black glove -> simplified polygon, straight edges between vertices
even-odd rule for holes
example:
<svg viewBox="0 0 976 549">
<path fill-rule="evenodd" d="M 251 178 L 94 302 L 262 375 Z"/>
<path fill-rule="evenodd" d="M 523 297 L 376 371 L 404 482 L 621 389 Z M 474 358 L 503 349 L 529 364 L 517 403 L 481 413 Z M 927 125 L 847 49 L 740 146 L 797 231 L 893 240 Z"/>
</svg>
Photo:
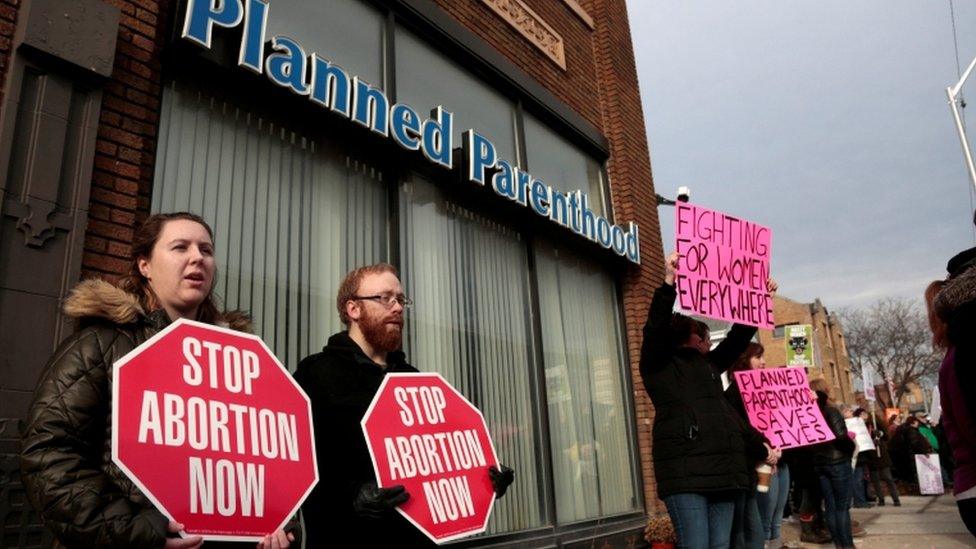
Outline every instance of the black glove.
<svg viewBox="0 0 976 549">
<path fill-rule="evenodd" d="M 363 484 L 353 503 L 354 511 L 361 516 L 371 518 L 382 518 L 397 506 L 402 504 L 408 500 L 410 496 L 403 485 L 397 485 L 387 488 L 379 488 L 374 481 Z"/>
<path fill-rule="evenodd" d="M 504 465 L 499 464 L 499 466 L 493 466 L 488 469 L 489 476 L 493 486 L 496 495 L 496 499 L 500 498 L 505 495 L 508 488 L 514 481 L 514 470 Z"/>
</svg>

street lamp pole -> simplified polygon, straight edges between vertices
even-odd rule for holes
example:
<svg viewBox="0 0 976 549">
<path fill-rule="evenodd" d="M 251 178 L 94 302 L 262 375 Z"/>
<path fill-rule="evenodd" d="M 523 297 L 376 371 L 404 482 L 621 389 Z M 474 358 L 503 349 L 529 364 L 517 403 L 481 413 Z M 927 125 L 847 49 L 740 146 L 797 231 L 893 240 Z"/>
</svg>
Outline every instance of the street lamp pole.
<svg viewBox="0 0 976 549">
<path fill-rule="evenodd" d="M 976 58 L 974 58 L 958 82 L 953 86 L 947 87 L 946 91 L 949 101 L 950 107 L 963 150 L 964 157 L 970 179 L 976 189 L 976 167 L 974 167 L 974 162 L 959 109 L 965 107 L 965 103 L 958 99 L 961 87 L 970 76 L 976 66 Z"/>
</svg>

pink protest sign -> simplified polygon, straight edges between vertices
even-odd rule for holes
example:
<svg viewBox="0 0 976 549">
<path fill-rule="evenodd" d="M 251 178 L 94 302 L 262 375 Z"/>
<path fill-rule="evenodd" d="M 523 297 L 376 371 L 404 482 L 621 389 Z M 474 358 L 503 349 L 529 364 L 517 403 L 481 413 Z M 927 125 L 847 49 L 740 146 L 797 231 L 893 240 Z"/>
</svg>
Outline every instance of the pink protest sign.
<svg viewBox="0 0 976 549">
<path fill-rule="evenodd" d="M 766 285 L 770 269 L 771 232 L 769 228 L 700 206 L 679 202 L 676 206 L 676 249 L 680 257 L 678 264 L 676 287 L 681 308 L 707 317 L 765 328 L 774 328 L 773 304 Z"/>
<path fill-rule="evenodd" d="M 763 433 L 774 447 L 782 449 L 815 444 L 831 440 L 835 437 L 825 420 L 809 387 L 805 370 L 801 368 L 782 367 L 733 372 L 751 425 Z"/>
</svg>

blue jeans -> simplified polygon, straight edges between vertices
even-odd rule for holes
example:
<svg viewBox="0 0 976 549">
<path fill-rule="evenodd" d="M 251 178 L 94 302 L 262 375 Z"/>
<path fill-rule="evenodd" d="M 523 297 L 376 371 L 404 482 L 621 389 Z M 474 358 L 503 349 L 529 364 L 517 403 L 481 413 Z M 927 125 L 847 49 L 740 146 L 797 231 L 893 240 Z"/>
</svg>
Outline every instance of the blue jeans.
<svg viewBox="0 0 976 549">
<path fill-rule="evenodd" d="M 852 526 L 850 514 L 851 498 L 852 469 L 849 462 L 844 461 L 836 464 L 815 466 L 823 493 L 825 510 L 825 519 L 835 545 L 839 547 L 853 547 Z"/>
<path fill-rule="evenodd" d="M 715 494 L 695 493 L 682 493 L 666 496 L 664 500 L 675 530 L 678 548 L 697 549 L 727 549 L 730 545 L 730 539 L 735 503 L 736 492 L 724 492 Z"/>
<path fill-rule="evenodd" d="M 783 513 L 788 497 L 790 486 L 790 475 L 788 466 L 781 462 L 777 467 L 777 474 L 772 475 L 768 493 L 757 493 L 757 502 L 765 538 L 767 540 L 772 540 L 780 538 Z"/>
<path fill-rule="evenodd" d="M 732 527 L 731 548 L 736 549 L 763 549 L 765 539 L 760 512 L 757 502 L 758 491 L 754 490 L 741 491 L 736 498 L 734 519 Z"/>
<path fill-rule="evenodd" d="M 859 463 L 855 467 L 853 473 L 853 502 L 855 506 L 867 506 L 866 484 L 866 480 L 864 475 L 865 467 Z"/>
</svg>

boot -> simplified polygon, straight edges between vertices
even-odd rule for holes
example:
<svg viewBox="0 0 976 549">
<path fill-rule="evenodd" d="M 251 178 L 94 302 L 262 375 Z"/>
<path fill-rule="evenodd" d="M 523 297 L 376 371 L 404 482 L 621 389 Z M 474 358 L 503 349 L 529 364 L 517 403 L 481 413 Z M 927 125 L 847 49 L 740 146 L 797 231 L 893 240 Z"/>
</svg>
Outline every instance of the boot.
<svg viewBox="0 0 976 549">
<path fill-rule="evenodd" d="M 880 506 L 884 506 L 886 505 L 885 501 L 883 497 L 879 497 L 877 501 L 877 505 Z"/>
<path fill-rule="evenodd" d="M 827 533 L 821 532 L 816 529 L 813 520 L 803 520 L 801 517 L 801 532 L 800 541 L 805 543 L 822 544 L 826 544 L 832 542 L 832 537 Z"/>
</svg>

